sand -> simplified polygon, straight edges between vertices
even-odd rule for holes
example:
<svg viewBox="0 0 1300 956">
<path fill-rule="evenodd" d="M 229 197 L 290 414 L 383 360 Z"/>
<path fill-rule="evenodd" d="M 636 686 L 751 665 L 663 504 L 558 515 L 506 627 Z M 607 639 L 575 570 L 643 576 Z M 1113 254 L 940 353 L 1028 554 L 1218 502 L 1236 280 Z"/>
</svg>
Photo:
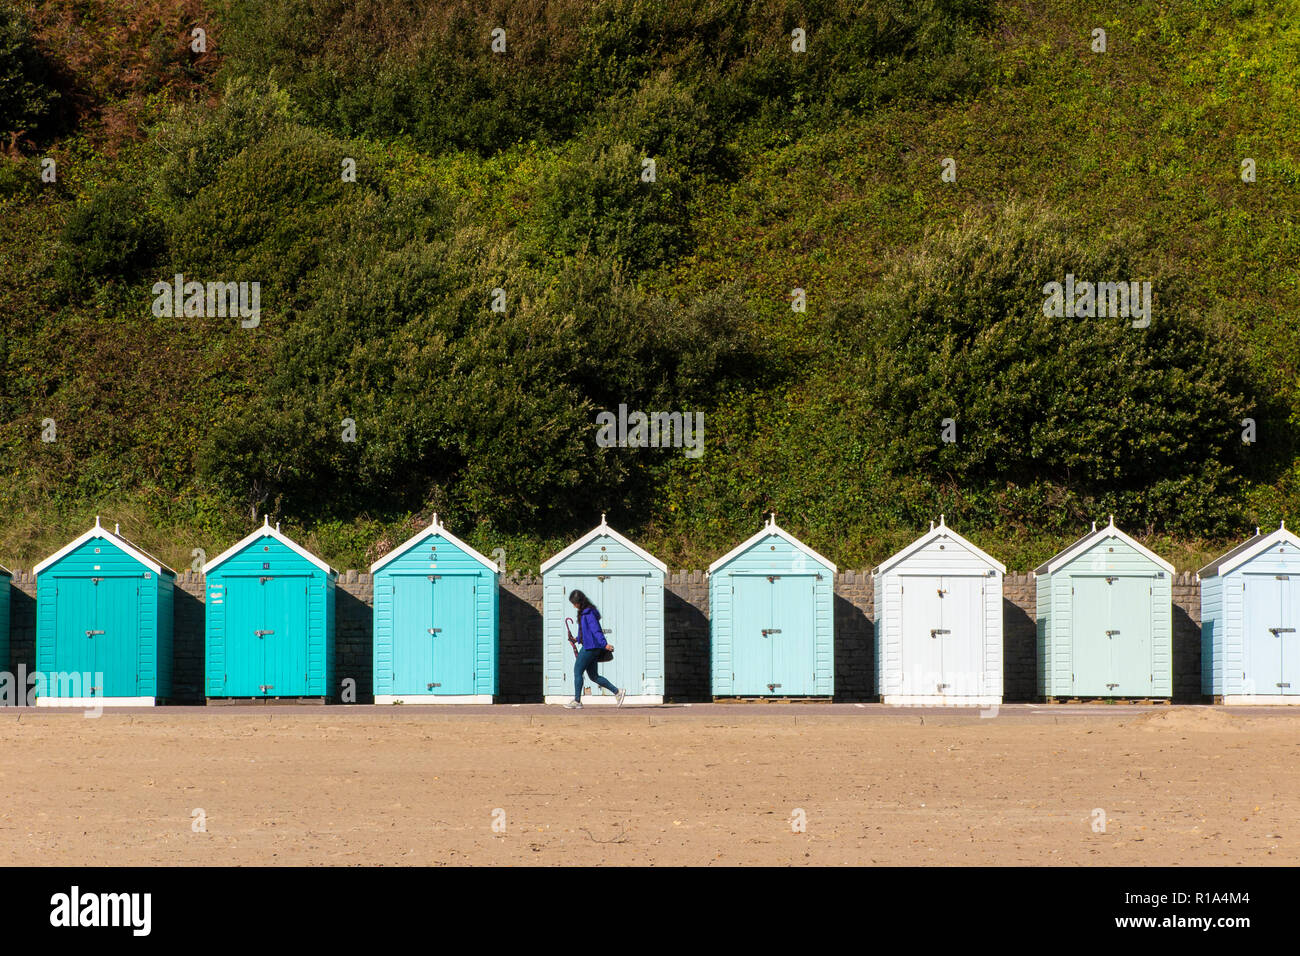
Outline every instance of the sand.
<svg viewBox="0 0 1300 956">
<path fill-rule="evenodd" d="M 1206 707 L 1003 707 L 997 715 L 861 706 L 743 704 L 569 712 L 539 706 L 486 708 L 318 707 L 166 708 L 86 719 L 77 713 L 0 709 L 0 863 L 8 865 L 417 865 L 678 864 L 1296 865 L 1300 852 L 1300 709 L 1242 712 Z"/>
</svg>

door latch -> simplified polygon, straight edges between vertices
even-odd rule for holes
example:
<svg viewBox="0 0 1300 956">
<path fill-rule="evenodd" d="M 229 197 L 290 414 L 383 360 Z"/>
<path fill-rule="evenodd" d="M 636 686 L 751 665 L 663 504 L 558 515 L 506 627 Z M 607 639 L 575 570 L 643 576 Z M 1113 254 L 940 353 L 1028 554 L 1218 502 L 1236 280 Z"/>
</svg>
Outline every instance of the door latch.
<svg viewBox="0 0 1300 956">
<path fill-rule="evenodd" d="M 431 635 L 439 633 L 444 629 L 440 628 L 431 628 L 433 627 L 427 629 L 428 633 Z"/>
<path fill-rule="evenodd" d="M 777 683 L 771 683 L 767 685 L 770 693 L 774 693 L 776 689 L 781 687 L 784 685 Z"/>
<path fill-rule="evenodd" d="M 952 630 L 948 629 L 937 628 L 935 629 L 931 629 L 930 633 L 932 638 L 933 639 L 942 634 L 950 634 Z"/>
<path fill-rule="evenodd" d="M 431 689 L 442 687 L 441 683 L 435 683 L 431 682 L 426 685 L 428 690 L 433 690 Z"/>
<path fill-rule="evenodd" d="M 256 630 L 255 635 L 259 638 L 269 635 L 273 635 L 275 633 L 274 630 Z"/>
<path fill-rule="evenodd" d="M 773 634 L 778 634 L 782 632 L 781 629 L 773 628 L 766 628 L 762 630 L 762 636 L 767 637 Z"/>
<path fill-rule="evenodd" d="M 1273 627 L 1268 630 L 1276 636 L 1285 633 L 1293 633 L 1297 630 L 1292 627 Z"/>
<path fill-rule="evenodd" d="M 1119 634 L 1121 632 L 1118 630 L 1107 630 L 1105 633 L 1108 638 L 1112 637 Z"/>
<path fill-rule="evenodd" d="M 86 630 L 86 635 L 88 638 L 92 637 L 96 635 L 101 635 L 105 633 L 103 629 L 97 630 Z"/>
<path fill-rule="evenodd" d="M 1108 689 L 1112 690 L 1118 687 L 1120 685 L 1117 683 L 1109 683 L 1106 685 Z"/>
<path fill-rule="evenodd" d="M 265 693 L 272 689 L 274 685 L 259 685 L 259 688 L 262 693 Z"/>
</svg>

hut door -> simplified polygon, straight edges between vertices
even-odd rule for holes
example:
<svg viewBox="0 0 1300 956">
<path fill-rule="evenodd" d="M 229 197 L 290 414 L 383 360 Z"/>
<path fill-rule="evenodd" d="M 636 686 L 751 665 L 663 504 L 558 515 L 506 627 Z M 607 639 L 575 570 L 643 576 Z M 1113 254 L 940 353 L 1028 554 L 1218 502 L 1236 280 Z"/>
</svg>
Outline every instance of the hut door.
<svg viewBox="0 0 1300 956">
<path fill-rule="evenodd" d="M 252 577 L 233 576 L 226 578 L 225 696 L 270 697 L 299 696 L 306 693 L 306 659 L 307 579 L 303 577 L 281 576 Z"/>
<path fill-rule="evenodd" d="M 401 575 L 393 577 L 393 607 L 392 690 L 396 694 L 429 694 L 442 692 L 434 672 L 434 641 L 429 629 L 433 626 L 433 588 L 427 576 Z"/>
<path fill-rule="evenodd" d="M 97 610 L 95 630 L 101 632 L 91 640 L 95 654 L 93 670 L 95 683 L 103 685 L 96 688 L 94 696 L 117 697 L 134 697 L 138 691 L 138 672 L 139 582 L 135 577 L 104 577 L 95 585 Z"/>
<path fill-rule="evenodd" d="M 971 576 L 904 576 L 902 580 L 902 646 L 903 682 L 901 694 L 907 696 L 979 696 L 983 687 L 983 646 L 984 624 L 983 597 L 984 578 Z"/>
<path fill-rule="evenodd" d="M 740 695 L 767 696 L 805 696 L 815 692 L 815 631 L 813 591 L 816 579 L 810 575 L 737 575 L 732 576 L 734 629 L 732 655 L 733 667 L 733 693 Z"/>
<path fill-rule="evenodd" d="M 54 661 L 54 674 L 93 675 L 96 655 L 95 637 L 86 632 L 98 629 L 97 616 L 97 589 L 91 578 L 62 577 L 56 579 Z M 55 688 L 68 686 L 65 680 L 56 680 L 55 675 L 47 675 L 49 696 L 65 696 L 55 692 Z M 90 690 L 78 686 L 78 694 L 89 696 Z M 85 679 L 79 676 L 79 686 Z"/>
<path fill-rule="evenodd" d="M 1249 574 L 1244 579 L 1245 631 L 1245 693 L 1252 695 L 1271 695 L 1300 693 L 1297 666 L 1300 661 L 1300 643 L 1297 639 L 1296 611 L 1300 609 L 1296 592 L 1296 580 L 1288 576 Z"/>
<path fill-rule="evenodd" d="M 475 686 L 475 654 L 474 585 L 469 579 L 450 576 L 432 576 L 427 582 L 431 595 L 429 624 L 426 638 L 432 649 L 429 687 L 416 693 L 464 695 L 473 694 Z"/>
<path fill-rule="evenodd" d="M 1139 696 L 1151 693 L 1153 686 L 1151 635 L 1152 580 L 1146 576 L 1091 575 L 1072 577 L 1072 649 L 1073 693 L 1084 696 Z"/>
<path fill-rule="evenodd" d="M 945 631 L 940 640 L 942 682 L 945 686 L 942 692 L 945 696 L 974 697 L 983 694 L 984 648 L 984 592 L 985 578 L 970 576 L 946 576 L 939 579 L 942 593 L 939 597 L 941 629 Z"/>
</svg>

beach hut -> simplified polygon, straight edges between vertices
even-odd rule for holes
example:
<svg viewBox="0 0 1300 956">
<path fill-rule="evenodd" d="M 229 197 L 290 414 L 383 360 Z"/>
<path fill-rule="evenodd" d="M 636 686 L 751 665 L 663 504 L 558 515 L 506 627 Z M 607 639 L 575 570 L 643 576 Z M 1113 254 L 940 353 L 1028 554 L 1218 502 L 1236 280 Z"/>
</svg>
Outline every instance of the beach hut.
<svg viewBox="0 0 1300 956">
<path fill-rule="evenodd" d="M 334 602 L 337 571 L 283 534 L 266 519 L 265 524 L 205 565 L 206 587 L 205 691 L 207 698 L 328 698 L 334 695 Z"/>
<path fill-rule="evenodd" d="M 376 703 L 492 703 L 498 682 L 498 566 L 448 531 L 435 514 L 430 525 L 374 563 L 370 568 L 374 583 L 373 630 L 374 691 Z"/>
<path fill-rule="evenodd" d="M 121 536 L 116 525 L 112 533 L 101 526 L 98 516 L 94 527 L 37 565 L 36 686 L 37 706 L 153 705 L 170 697 L 172 690 L 172 645 L 175 572 Z"/>
<path fill-rule="evenodd" d="M 1227 704 L 1300 704 L 1300 539 L 1281 524 L 1277 530 L 1255 536 L 1200 570 L 1202 631 L 1202 692 Z"/>
<path fill-rule="evenodd" d="M 831 696 L 834 690 L 834 633 L 833 590 L 836 565 L 779 527 L 774 513 L 760 531 L 711 564 L 708 570 L 712 651 L 712 692 L 714 696 L 773 696 L 782 697 Z"/>
<path fill-rule="evenodd" d="M 574 589 L 584 592 L 602 614 L 602 625 L 610 643 L 615 647 L 614 660 L 599 666 L 600 672 L 626 693 L 625 703 L 662 703 L 664 690 L 664 582 L 666 565 L 609 527 L 602 513 L 601 524 L 542 564 L 543 592 L 544 702 L 560 704 L 574 697 L 573 654 L 567 639 L 565 620 L 577 616 L 567 597 Z M 613 696 L 586 680 L 584 703 L 613 703 Z"/>
<path fill-rule="evenodd" d="M 12 673 L 10 658 L 10 594 L 12 583 L 12 573 L 7 569 L 0 565 L 0 670 Z"/>
<path fill-rule="evenodd" d="M 1172 565 L 1115 527 L 1113 517 L 1105 528 L 1094 529 L 1036 569 L 1039 688 L 1044 697 L 1120 697 L 1165 698 L 1172 696 Z"/>
<path fill-rule="evenodd" d="M 1006 567 L 947 526 L 942 514 L 938 525 L 874 569 L 876 677 L 882 702 L 897 705 L 993 706 L 1001 703 L 1003 691 L 1003 641 L 1002 580 Z"/>
</svg>

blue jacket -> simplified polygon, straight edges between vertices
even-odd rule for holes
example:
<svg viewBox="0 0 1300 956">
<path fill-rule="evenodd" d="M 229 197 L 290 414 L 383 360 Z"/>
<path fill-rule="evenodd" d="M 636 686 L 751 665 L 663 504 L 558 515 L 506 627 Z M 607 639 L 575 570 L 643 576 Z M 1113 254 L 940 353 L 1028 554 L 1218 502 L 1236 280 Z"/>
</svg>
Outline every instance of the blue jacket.
<svg viewBox="0 0 1300 956">
<path fill-rule="evenodd" d="M 604 648 L 607 644 L 603 631 L 600 625 L 600 613 L 593 607 L 589 607 L 582 610 L 579 614 L 579 636 L 582 648 L 587 650 Z"/>
</svg>

